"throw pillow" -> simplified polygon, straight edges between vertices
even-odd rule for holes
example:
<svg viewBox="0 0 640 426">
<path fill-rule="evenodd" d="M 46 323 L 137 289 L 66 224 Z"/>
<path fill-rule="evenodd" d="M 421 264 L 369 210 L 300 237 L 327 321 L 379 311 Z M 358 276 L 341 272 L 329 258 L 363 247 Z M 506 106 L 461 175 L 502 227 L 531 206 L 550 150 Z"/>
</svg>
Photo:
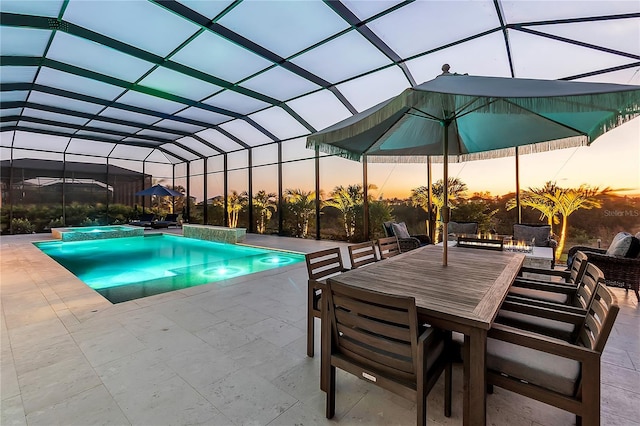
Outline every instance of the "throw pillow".
<svg viewBox="0 0 640 426">
<path fill-rule="evenodd" d="M 399 222 L 401 223 L 392 223 L 393 232 L 395 236 L 396 236 L 400 239 L 405 238 L 410 238 L 410 235 L 404 222 Z"/>
<path fill-rule="evenodd" d="M 385 235 L 388 237 L 394 236 L 392 225 L 393 222 L 387 221 L 389 222 L 383 222 L 383 226 L 385 231 Z"/>
<path fill-rule="evenodd" d="M 631 234 L 626 232 L 620 232 L 615 236 L 606 252 L 607 255 L 614 256 L 625 257 L 629 257 L 636 258 L 640 249 L 640 240 Z"/>
</svg>

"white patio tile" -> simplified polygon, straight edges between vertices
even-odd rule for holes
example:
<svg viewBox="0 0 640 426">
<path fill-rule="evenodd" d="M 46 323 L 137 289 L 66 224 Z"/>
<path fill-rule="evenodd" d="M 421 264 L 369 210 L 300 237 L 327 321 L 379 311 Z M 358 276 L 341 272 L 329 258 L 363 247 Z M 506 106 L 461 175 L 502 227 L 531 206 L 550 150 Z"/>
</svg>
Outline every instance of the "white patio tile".
<svg viewBox="0 0 640 426">
<path fill-rule="evenodd" d="M 30 426 L 36 426 L 40 425 L 44 426 L 59 425 L 72 426 L 111 425 L 115 426 L 129 424 L 129 421 L 104 386 L 98 386 L 78 394 L 50 407 L 47 407 L 30 413 L 26 418 Z"/>
<path fill-rule="evenodd" d="M 22 374 L 18 376 L 25 412 L 27 414 L 61 402 L 68 398 L 95 387 L 101 384 L 100 380 L 84 357 L 80 356 L 68 357 L 53 364 Z"/>
<path fill-rule="evenodd" d="M 4 398 L 4 394 L 0 402 L 0 423 L 4 426 L 26 426 L 27 424 L 22 401 L 20 395 L 9 397 L 11 398 Z M 4 393 L 4 387 L 2 392 Z"/>
<path fill-rule="evenodd" d="M 214 325 L 205 329 L 197 331 L 194 334 L 216 349 L 226 353 L 257 339 L 255 335 L 244 331 L 242 328 L 225 321 Z"/>
<path fill-rule="evenodd" d="M 102 333 L 95 333 L 92 337 L 79 340 L 75 337 L 78 341 L 78 345 L 93 367 L 98 366 L 125 356 L 145 349 L 145 345 L 137 338 L 129 332 L 123 327 L 119 326 L 108 332 Z"/>
<path fill-rule="evenodd" d="M 239 370 L 215 383 L 203 392 L 206 398 L 224 414 L 238 424 L 251 424 L 266 425 L 296 403 L 296 399 L 278 389 L 266 380 L 253 373 Z"/>
</svg>

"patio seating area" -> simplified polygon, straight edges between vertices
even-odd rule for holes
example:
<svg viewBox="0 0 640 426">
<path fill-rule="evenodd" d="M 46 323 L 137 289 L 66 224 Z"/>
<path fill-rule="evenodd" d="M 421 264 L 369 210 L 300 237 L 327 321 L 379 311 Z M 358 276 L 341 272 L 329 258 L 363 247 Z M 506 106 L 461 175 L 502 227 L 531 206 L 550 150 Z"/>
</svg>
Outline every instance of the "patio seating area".
<svg viewBox="0 0 640 426">
<path fill-rule="evenodd" d="M 229 425 L 236 424 L 288 425 L 353 424 L 416 424 L 416 404 L 341 371 L 337 373 L 337 402 L 334 420 L 325 419 L 325 394 L 319 387 L 320 357 L 307 357 L 307 269 L 302 263 L 283 268 L 113 305 L 40 251 L 31 242 L 52 238 L 47 234 L 4 236 L 0 239 L 2 323 L 1 329 L 1 424 L 63 425 L 108 424 L 122 425 L 201 424 Z M 640 310 L 635 293 L 611 287 L 621 308 L 601 359 L 601 423 L 605 425 L 639 425 L 640 417 L 640 337 L 638 333 Z M 487 398 L 487 425 L 573 425 L 574 415 L 497 387 Z M 462 425 L 462 364 L 454 364 L 452 413 L 450 418 L 443 416 L 444 374 L 428 397 L 427 425 Z M 347 243 L 248 234 L 244 243 L 307 253 L 339 246 L 344 260 L 349 259 Z M 320 327 L 315 323 L 315 350 L 320 354 Z M 181 233 L 180 228 L 167 231 Z"/>
</svg>

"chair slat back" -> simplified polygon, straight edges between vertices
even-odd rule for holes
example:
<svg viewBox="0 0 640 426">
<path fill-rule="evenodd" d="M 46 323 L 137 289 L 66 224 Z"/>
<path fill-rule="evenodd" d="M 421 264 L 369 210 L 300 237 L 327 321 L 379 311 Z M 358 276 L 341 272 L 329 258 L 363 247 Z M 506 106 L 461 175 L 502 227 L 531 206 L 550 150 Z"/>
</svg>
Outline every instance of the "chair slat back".
<svg viewBox="0 0 640 426">
<path fill-rule="evenodd" d="M 574 299 L 574 306 L 587 310 L 589 308 L 597 290 L 598 284 L 604 281 L 604 274 L 599 268 L 589 262 L 585 269 L 585 271 L 578 285 Z"/>
<path fill-rule="evenodd" d="M 351 268 L 354 269 L 378 261 L 376 253 L 375 246 L 373 241 L 366 242 L 350 245 L 348 248 L 349 255 L 351 263 Z"/>
<path fill-rule="evenodd" d="M 597 352 L 602 353 L 616 318 L 619 311 L 619 307 L 615 295 L 604 285 L 601 282 L 598 286 L 595 296 L 588 313 L 584 324 L 579 333 L 578 339 L 580 344 Z"/>
<path fill-rule="evenodd" d="M 328 249 L 306 254 L 305 256 L 309 280 L 319 280 L 344 271 L 344 268 L 341 254 L 339 246 L 334 248 Z"/>
<path fill-rule="evenodd" d="M 586 269 L 588 259 L 586 254 L 580 251 L 577 251 L 573 259 L 571 266 L 570 274 L 568 280 L 569 283 L 577 283 L 581 280 L 584 273 Z"/>
<path fill-rule="evenodd" d="M 386 294 L 336 283 L 329 280 L 327 283 L 328 305 L 332 334 L 332 355 L 338 355 L 343 359 L 363 365 L 375 372 L 381 372 L 389 376 L 411 381 L 416 380 L 417 362 L 417 343 L 418 331 L 417 314 L 414 298 Z"/>
<path fill-rule="evenodd" d="M 377 243 L 381 259 L 386 259 L 394 256 L 400 254 L 400 250 L 398 240 L 396 236 L 388 237 L 378 239 Z"/>
</svg>

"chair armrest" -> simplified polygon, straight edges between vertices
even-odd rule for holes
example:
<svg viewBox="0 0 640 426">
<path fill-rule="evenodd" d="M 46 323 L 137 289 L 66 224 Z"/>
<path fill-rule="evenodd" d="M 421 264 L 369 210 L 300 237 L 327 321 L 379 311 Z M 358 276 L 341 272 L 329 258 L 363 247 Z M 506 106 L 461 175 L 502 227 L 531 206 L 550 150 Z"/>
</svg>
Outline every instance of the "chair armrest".
<svg viewBox="0 0 640 426">
<path fill-rule="evenodd" d="M 520 270 L 520 273 L 528 273 L 544 275 L 556 276 L 564 278 L 566 281 L 570 276 L 570 271 L 566 270 L 551 269 L 543 268 L 539 268 L 523 266 Z"/>
<path fill-rule="evenodd" d="M 608 263 L 632 267 L 635 265 L 639 265 L 636 267 L 640 267 L 640 258 L 630 258 L 618 256 L 613 256 L 599 253 L 595 252 L 584 251 L 588 258 L 588 261 L 594 263 Z"/>
<path fill-rule="evenodd" d="M 604 254 L 606 253 L 606 250 L 593 247 L 583 246 L 574 246 L 572 247 L 571 247 L 568 253 L 568 257 L 573 257 L 577 251 L 589 252 L 593 253 Z"/>
<path fill-rule="evenodd" d="M 423 245 L 427 245 L 432 243 L 430 238 L 428 235 L 424 234 L 419 234 L 415 235 L 411 235 L 412 238 L 415 238 L 419 240 L 422 246 Z"/>
<path fill-rule="evenodd" d="M 412 237 L 408 238 L 398 238 L 398 242 L 400 249 L 401 252 L 409 251 L 417 248 L 421 245 L 420 241 L 416 238 Z"/>
<path fill-rule="evenodd" d="M 321 281 L 309 279 L 308 281 L 308 285 L 309 291 L 314 291 L 314 292 L 318 291 L 322 291 L 326 288 L 326 284 L 323 279 L 322 281 Z"/>
<path fill-rule="evenodd" d="M 488 332 L 488 337 L 526 347 L 581 362 L 592 361 L 599 361 L 600 353 L 584 347 L 571 344 L 562 340 L 500 324 L 494 324 Z"/>
<path fill-rule="evenodd" d="M 540 318 L 544 318 L 556 321 L 567 323 L 574 325 L 581 325 L 584 321 L 587 314 L 587 311 L 574 307 L 523 298 L 508 297 L 501 306 L 501 310 L 515 312 Z"/>
<path fill-rule="evenodd" d="M 527 296 L 520 295 L 508 294 L 505 300 L 518 303 L 525 303 L 529 305 L 536 306 L 569 312 L 578 314 L 584 316 L 587 314 L 586 310 L 575 306 L 557 302 L 532 298 Z"/>
<path fill-rule="evenodd" d="M 521 278 L 516 278 L 512 285 L 514 287 L 526 288 L 530 289 L 543 291 L 561 294 L 571 294 L 575 293 L 576 289 L 576 285 L 569 285 L 561 283 L 555 283 L 540 281 L 523 279 Z"/>
</svg>

